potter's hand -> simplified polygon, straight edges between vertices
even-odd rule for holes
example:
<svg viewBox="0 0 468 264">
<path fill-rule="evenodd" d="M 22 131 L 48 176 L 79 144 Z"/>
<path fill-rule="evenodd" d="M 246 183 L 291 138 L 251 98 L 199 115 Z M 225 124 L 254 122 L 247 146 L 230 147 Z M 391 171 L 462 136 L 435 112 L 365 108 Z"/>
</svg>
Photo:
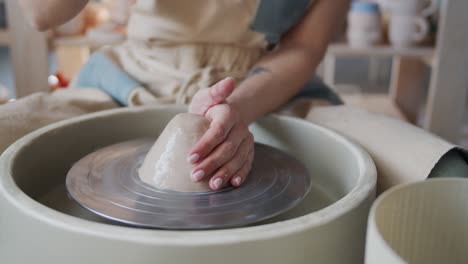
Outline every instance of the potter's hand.
<svg viewBox="0 0 468 264">
<path fill-rule="evenodd" d="M 250 171 L 252 162 L 254 157 L 254 141 L 253 136 L 248 129 L 247 125 L 240 117 L 239 112 L 225 101 L 228 96 L 233 92 L 235 84 L 233 78 L 226 78 L 208 89 L 201 90 L 195 95 L 189 108 L 189 112 L 202 115 L 210 120 L 210 126 L 208 130 L 196 144 L 190 153 L 188 159 L 191 163 L 195 165 L 191 176 L 193 181 L 198 181 L 206 177 L 211 177 L 210 182 L 210 187 L 214 190 L 218 190 L 229 183 L 236 187 L 241 185 L 245 180 Z"/>
</svg>

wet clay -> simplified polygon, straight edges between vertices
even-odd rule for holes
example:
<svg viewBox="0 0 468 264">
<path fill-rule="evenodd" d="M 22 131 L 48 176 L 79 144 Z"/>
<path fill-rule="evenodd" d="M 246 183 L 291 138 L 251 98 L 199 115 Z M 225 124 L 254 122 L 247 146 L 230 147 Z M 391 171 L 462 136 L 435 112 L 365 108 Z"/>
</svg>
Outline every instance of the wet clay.
<svg viewBox="0 0 468 264">
<path fill-rule="evenodd" d="M 193 166 L 186 160 L 190 151 L 195 144 L 207 130 L 209 126 L 209 121 L 205 118 L 199 115 L 184 113 L 177 115 L 170 121 L 146 156 L 142 165 L 139 170 L 139 176 L 142 181 L 157 188 L 183 192 L 202 192 L 211 190 L 208 183 L 209 177 L 199 182 L 193 182 L 190 177 Z"/>
</svg>

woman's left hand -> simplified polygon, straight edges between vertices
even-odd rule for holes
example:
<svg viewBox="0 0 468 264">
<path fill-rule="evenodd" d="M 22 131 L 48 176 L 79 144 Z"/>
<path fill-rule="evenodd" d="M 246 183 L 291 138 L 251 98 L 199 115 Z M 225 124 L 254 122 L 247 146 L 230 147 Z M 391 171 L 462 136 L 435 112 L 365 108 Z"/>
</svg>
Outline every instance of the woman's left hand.
<svg viewBox="0 0 468 264">
<path fill-rule="evenodd" d="M 211 177 L 209 184 L 213 190 L 219 190 L 230 182 L 235 187 L 240 186 L 246 179 L 250 171 L 254 156 L 254 141 L 253 136 L 250 132 L 247 124 L 243 122 L 236 108 L 226 102 L 226 98 L 234 91 L 235 81 L 231 78 L 226 78 L 210 88 L 201 90 L 195 95 L 189 107 L 189 112 L 202 115 L 210 121 L 210 127 L 195 145 L 189 155 L 188 161 L 195 165 L 191 175 L 192 181 L 199 181 L 206 177 Z"/>
</svg>

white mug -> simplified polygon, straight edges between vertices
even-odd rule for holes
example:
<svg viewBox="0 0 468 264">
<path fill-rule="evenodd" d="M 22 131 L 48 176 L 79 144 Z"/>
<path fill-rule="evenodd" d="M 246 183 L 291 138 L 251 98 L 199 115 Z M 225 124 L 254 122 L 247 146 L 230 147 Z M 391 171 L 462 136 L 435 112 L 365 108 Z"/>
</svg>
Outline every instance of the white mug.
<svg viewBox="0 0 468 264">
<path fill-rule="evenodd" d="M 407 15 L 420 16 L 427 17 L 432 15 L 438 10 L 439 6 L 439 0 L 379 0 L 379 3 L 388 11 L 393 14 L 403 15 Z"/>
<path fill-rule="evenodd" d="M 429 31 L 429 26 L 427 21 L 422 17 L 415 16 L 409 15 L 402 15 L 392 14 L 390 18 L 389 33 L 389 38 L 391 43 L 396 47 L 409 47 L 419 42 L 425 38 Z"/>
</svg>

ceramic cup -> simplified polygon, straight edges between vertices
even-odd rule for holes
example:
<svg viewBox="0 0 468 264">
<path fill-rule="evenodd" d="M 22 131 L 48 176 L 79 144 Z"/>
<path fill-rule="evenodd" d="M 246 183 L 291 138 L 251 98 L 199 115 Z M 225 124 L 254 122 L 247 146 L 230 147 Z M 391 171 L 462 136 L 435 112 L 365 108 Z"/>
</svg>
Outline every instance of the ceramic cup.
<svg viewBox="0 0 468 264">
<path fill-rule="evenodd" d="M 429 27 L 428 23 L 424 18 L 416 16 L 406 15 L 399 15 L 394 14 L 390 17 L 389 34 L 389 39 L 393 46 L 398 47 L 409 47 L 423 40 L 429 31 Z"/>
</svg>

